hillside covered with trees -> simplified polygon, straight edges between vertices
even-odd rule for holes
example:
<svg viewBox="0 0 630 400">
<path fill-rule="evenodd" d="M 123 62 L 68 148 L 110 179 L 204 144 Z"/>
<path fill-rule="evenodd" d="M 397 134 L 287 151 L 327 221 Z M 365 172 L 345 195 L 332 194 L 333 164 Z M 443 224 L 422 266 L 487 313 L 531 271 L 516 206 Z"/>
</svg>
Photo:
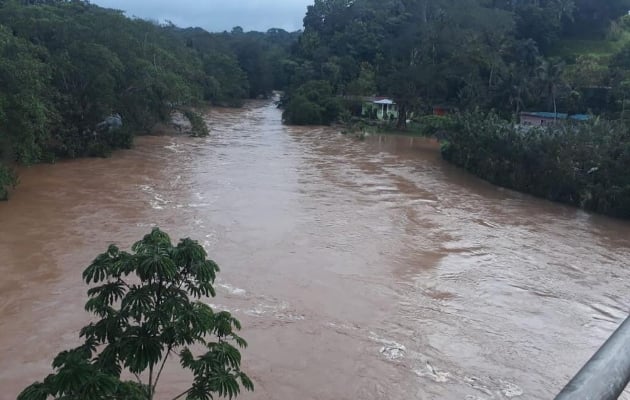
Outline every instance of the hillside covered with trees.
<svg viewBox="0 0 630 400">
<path fill-rule="evenodd" d="M 624 46 L 626 34 L 630 37 L 630 18 L 622 18 L 630 9 L 630 1 L 558 0 L 317 0 L 309 7 L 304 20 L 304 32 L 294 53 L 295 60 L 300 67 L 292 74 L 292 88 L 285 102 L 290 110 L 293 101 L 301 103 L 308 99 L 312 109 L 326 109 L 327 98 L 312 93 L 304 93 L 303 85 L 312 85 L 312 81 L 327 81 L 332 96 L 367 96 L 376 94 L 393 98 L 400 108 L 399 125 L 403 127 L 411 112 L 424 113 L 437 104 L 463 109 L 494 109 L 508 119 L 525 109 L 570 112 L 619 113 L 626 89 L 610 91 L 599 89 L 603 87 L 618 86 L 627 79 L 628 61 L 623 59 L 625 54 L 630 53 L 630 45 Z M 618 47 L 617 54 L 604 57 L 570 50 L 581 45 L 597 45 Z M 313 122 L 331 122 L 324 118 L 314 118 Z M 289 112 L 287 121 L 293 121 Z"/>
<path fill-rule="evenodd" d="M 182 29 L 170 24 L 162 25 L 153 22 L 125 17 L 121 11 L 102 8 L 84 1 L 42 0 L 0 0 L 0 199 L 7 197 L 7 189 L 16 182 L 13 166 L 53 161 L 59 158 L 107 155 L 112 149 L 130 147 L 134 134 L 146 133 L 159 121 L 167 121 L 173 110 L 201 104 L 239 106 L 244 98 L 267 96 L 274 87 L 284 85 L 279 63 L 287 58 L 290 47 L 298 39 L 296 35 L 275 28 L 266 33 L 244 32 L 239 27 L 230 32 L 210 34 L 200 29 Z"/>
</svg>

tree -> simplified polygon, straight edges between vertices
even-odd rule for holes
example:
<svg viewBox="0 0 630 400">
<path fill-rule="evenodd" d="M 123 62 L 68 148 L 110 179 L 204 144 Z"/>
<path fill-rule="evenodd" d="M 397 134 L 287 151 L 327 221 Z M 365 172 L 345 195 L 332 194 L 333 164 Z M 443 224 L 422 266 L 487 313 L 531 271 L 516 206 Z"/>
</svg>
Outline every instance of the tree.
<svg viewBox="0 0 630 400">
<path fill-rule="evenodd" d="M 535 4 L 529 4 L 525 3 L 517 7 L 516 12 L 516 29 L 517 37 L 521 39 L 534 39 L 541 50 L 546 50 L 557 40 L 561 30 L 561 23 L 558 18 L 557 14 L 554 10 L 541 7 Z"/>
<path fill-rule="evenodd" d="M 549 106 L 552 106 L 554 114 L 557 114 L 557 99 L 559 90 L 565 87 L 563 80 L 562 82 L 564 62 L 552 59 L 548 60 L 543 59 L 536 71 L 537 78 L 540 85 L 542 93 L 549 101 Z"/>
<path fill-rule="evenodd" d="M 208 259 L 203 247 L 189 238 L 183 239 L 174 247 L 168 235 L 155 227 L 149 234 L 133 245 L 131 254 L 112 245 L 83 272 L 83 279 L 88 284 L 98 284 L 87 291 L 89 298 L 84 308 L 96 316 L 98 320 L 84 327 L 80 334 L 85 343 L 80 347 L 60 353 L 53 362 L 55 373 L 27 388 L 18 396 L 18 400 L 45 400 L 51 397 L 55 399 L 91 400 L 112 399 L 150 400 L 155 398 L 164 366 L 169 358 L 178 357 L 182 367 L 191 371 L 193 378 L 192 386 L 173 399 L 185 398 L 190 400 L 211 399 L 215 395 L 233 398 L 239 394 L 241 385 L 248 390 L 253 390 L 253 382 L 240 370 L 241 356 L 234 344 L 242 348 L 246 347 L 246 341 L 235 333 L 241 328 L 239 321 L 226 312 L 215 312 L 199 299 L 215 295 L 213 284 L 219 268 L 215 262 Z M 203 346 L 205 353 L 195 358 L 191 346 Z M 123 375 L 135 376 L 136 381 L 124 381 Z M 216 340 L 207 340 L 211 334 Z"/>
<path fill-rule="evenodd" d="M 13 36 L 9 29 L 0 24 L 0 200 L 6 200 L 8 196 L 8 189 L 15 186 L 17 182 L 15 173 L 11 167 L 16 162 L 30 164 L 40 161 L 44 155 L 44 148 L 49 137 L 46 125 L 52 121 L 54 112 L 49 96 L 50 92 L 47 88 L 49 74 L 45 62 L 46 50 L 33 45 L 27 41 Z"/>
<path fill-rule="evenodd" d="M 342 105 L 340 99 L 334 95 L 330 84 L 326 81 L 309 81 L 301 86 L 290 96 L 283 98 L 286 107 L 283 113 L 283 118 L 288 124 L 299 125 L 328 125 L 337 120 L 342 110 Z"/>
<path fill-rule="evenodd" d="M 0 164 L 0 200 L 6 200 L 8 197 L 8 190 L 14 187 L 17 183 L 17 179 L 14 171 L 5 166 Z"/>
</svg>

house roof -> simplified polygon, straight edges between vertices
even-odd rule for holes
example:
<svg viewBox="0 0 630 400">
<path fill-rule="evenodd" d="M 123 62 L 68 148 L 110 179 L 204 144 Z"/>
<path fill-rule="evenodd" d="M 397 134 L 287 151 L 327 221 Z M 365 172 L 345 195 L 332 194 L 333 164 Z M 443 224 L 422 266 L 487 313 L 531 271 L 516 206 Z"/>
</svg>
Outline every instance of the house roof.
<svg viewBox="0 0 630 400">
<path fill-rule="evenodd" d="M 569 115 L 565 113 L 541 112 L 521 112 L 520 115 L 523 116 L 530 116 L 539 118 L 550 119 L 566 119 Z"/>
<path fill-rule="evenodd" d="M 570 119 L 580 121 L 587 121 L 591 119 L 591 117 L 590 115 L 582 114 L 577 114 L 569 116 Z"/>
<path fill-rule="evenodd" d="M 376 104 L 391 105 L 396 103 L 393 100 L 389 99 L 382 99 L 380 100 L 374 100 L 373 103 Z"/>
<path fill-rule="evenodd" d="M 523 116 L 527 116 L 546 119 L 569 119 L 577 121 L 587 121 L 591 119 L 591 116 L 586 114 L 579 114 L 569 115 L 565 113 L 557 113 L 555 114 L 551 112 L 521 112 L 520 115 Z"/>
</svg>

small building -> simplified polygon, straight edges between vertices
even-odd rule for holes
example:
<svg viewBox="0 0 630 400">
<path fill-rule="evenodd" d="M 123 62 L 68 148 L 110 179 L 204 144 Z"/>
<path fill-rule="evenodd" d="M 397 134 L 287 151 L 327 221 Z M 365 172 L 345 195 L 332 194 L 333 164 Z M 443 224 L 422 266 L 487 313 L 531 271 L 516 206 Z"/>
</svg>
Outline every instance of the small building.
<svg viewBox="0 0 630 400">
<path fill-rule="evenodd" d="M 555 124 L 561 121 L 571 120 L 574 121 L 587 121 L 591 119 L 590 115 L 583 114 L 577 114 L 571 115 L 564 113 L 542 112 L 521 112 L 519 116 L 520 118 L 520 124 L 524 126 L 547 126 Z"/>
<path fill-rule="evenodd" d="M 398 118 L 398 108 L 396 104 L 392 99 L 384 97 L 377 97 L 373 98 L 368 98 L 364 100 L 362 111 L 362 117 L 374 118 L 380 120 L 390 120 Z"/>
</svg>

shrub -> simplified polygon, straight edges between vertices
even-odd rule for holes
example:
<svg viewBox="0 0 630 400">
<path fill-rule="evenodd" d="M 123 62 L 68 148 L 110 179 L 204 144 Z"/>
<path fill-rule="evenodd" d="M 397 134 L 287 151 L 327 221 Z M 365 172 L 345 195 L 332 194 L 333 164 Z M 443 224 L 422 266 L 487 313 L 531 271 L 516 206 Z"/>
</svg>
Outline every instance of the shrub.
<svg viewBox="0 0 630 400">
<path fill-rule="evenodd" d="M 191 124 L 191 136 L 196 137 L 205 137 L 209 135 L 209 131 L 206 123 L 202 116 L 197 112 L 190 110 L 185 110 L 183 113 L 186 118 L 188 119 Z"/>
<path fill-rule="evenodd" d="M 17 178 L 14 171 L 10 168 L 6 166 L 0 164 L 0 200 L 8 200 L 8 193 L 9 189 L 13 188 L 17 183 Z"/>
<path fill-rule="evenodd" d="M 282 102 L 285 107 L 283 114 L 284 121 L 289 124 L 300 125 L 327 125 L 337 120 L 344 108 L 341 100 L 334 95 L 332 88 L 328 82 L 324 81 L 309 81 L 301 86 L 287 97 Z"/>
</svg>

